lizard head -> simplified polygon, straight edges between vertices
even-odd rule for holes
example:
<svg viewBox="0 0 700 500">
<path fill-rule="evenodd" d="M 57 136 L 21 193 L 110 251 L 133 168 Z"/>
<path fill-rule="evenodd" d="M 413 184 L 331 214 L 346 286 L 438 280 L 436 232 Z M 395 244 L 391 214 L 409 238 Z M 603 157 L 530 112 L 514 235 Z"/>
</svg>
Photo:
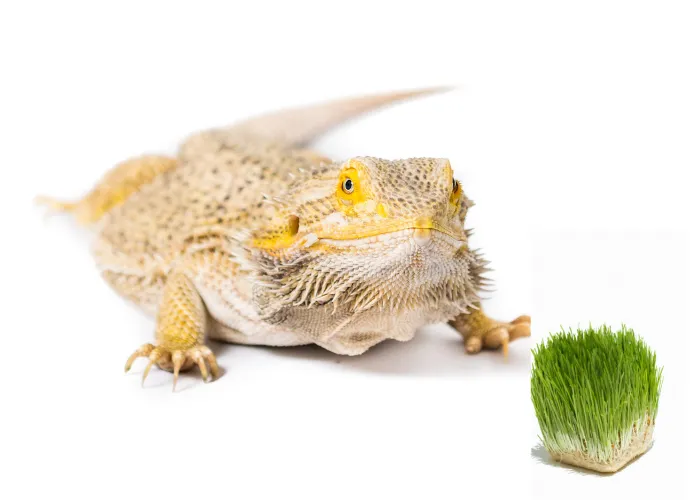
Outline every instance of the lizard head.
<svg viewBox="0 0 700 500">
<path fill-rule="evenodd" d="M 322 165 L 292 183 L 288 191 L 277 200 L 278 205 L 265 228 L 254 231 L 248 243 L 259 281 L 259 301 L 269 312 L 277 312 L 287 307 L 342 306 L 353 314 L 374 308 L 399 311 L 421 306 L 443 310 L 448 303 L 464 309 L 473 301 L 481 282 L 482 260 L 468 248 L 464 221 L 471 202 L 465 195 L 447 159 L 420 158 L 392 161 L 369 157 L 356 157 L 340 164 Z"/>
</svg>

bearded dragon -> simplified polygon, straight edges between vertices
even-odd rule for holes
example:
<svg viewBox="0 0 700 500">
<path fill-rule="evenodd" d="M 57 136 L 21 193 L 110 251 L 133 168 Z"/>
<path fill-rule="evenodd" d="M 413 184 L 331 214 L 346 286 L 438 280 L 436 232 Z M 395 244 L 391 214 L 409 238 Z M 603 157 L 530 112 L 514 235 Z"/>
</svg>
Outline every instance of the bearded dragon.
<svg viewBox="0 0 700 500">
<path fill-rule="evenodd" d="M 487 261 L 467 244 L 470 232 L 464 229 L 465 218 L 471 205 L 447 158 L 413 158 L 394 161 L 361 155 L 337 163 L 304 147 L 313 139 L 336 124 L 377 107 L 434 91 L 425 90 L 348 99 L 259 116 L 234 126 L 197 132 L 182 143 L 176 156 L 147 155 L 130 159 L 112 168 L 86 196 L 73 204 L 42 198 L 54 209 L 72 213 L 79 222 L 92 226 L 96 234 L 93 251 L 101 275 L 114 290 L 156 318 L 155 343 L 145 343 L 127 358 L 126 372 L 138 357 L 147 357 L 142 382 L 153 365 L 173 372 L 173 391 L 180 372 L 198 366 L 204 381 L 218 377 L 216 358 L 205 342 L 210 339 L 235 343 L 280 346 L 316 344 L 337 354 L 358 355 L 387 338 L 406 342 L 426 323 L 448 322 L 463 337 L 466 353 L 477 353 L 484 347 L 507 350 L 509 340 L 530 335 L 530 318 L 524 315 L 508 323 L 492 320 L 481 311 L 479 295 L 484 288 Z"/>
</svg>

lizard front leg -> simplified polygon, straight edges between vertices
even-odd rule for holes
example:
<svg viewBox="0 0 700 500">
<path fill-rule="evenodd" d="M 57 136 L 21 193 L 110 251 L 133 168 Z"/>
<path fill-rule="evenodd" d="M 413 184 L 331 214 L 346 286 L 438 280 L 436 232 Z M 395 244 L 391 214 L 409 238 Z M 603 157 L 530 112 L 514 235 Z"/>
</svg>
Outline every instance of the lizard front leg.
<svg viewBox="0 0 700 500">
<path fill-rule="evenodd" d="M 530 316 L 521 316 L 508 323 L 497 321 L 485 315 L 481 308 L 481 304 L 476 304 L 479 308 L 467 314 L 461 314 L 448 323 L 459 332 L 464 339 L 465 351 L 470 354 L 477 353 L 484 347 L 491 349 L 503 348 L 504 355 L 507 356 L 509 342 L 518 338 L 530 336 Z"/>
<path fill-rule="evenodd" d="M 174 373 L 173 386 L 174 391 L 178 378 L 179 372 L 186 370 L 197 364 L 205 381 L 209 374 L 208 363 L 214 379 L 218 376 L 218 366 L 214 355 L 204 343 L 208 313 L 201 298 L 190 279 L 186 275 L 175 271 L 167 277 L 163 296 L 157 316 L 156 344 L 144 344 L 131 355 L 125 364 L 125 371 L 129 371 L 134 360 L 140 357 L 148 357 L 148 364 L 143 372 L 142 383 L 146 378 L 153 364 L 157 364 L 160 368 Z"/>
</svg>

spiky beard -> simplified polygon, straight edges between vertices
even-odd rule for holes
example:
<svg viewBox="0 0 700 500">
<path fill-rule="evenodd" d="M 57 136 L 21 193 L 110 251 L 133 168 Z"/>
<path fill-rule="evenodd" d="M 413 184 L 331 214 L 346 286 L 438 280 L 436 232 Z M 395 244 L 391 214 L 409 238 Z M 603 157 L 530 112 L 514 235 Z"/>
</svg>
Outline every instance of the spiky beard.
<svg viewBox="0 0 700 500">
<path fill-rule="evenodd" d="M 483 288 L 486 262 L 480 255 L 442 233 L 434 232 L 429 241 L 420 243 L 407 232 L 388 239 L 374 239 L 359 244 L 355 241 L 341 244 L 331 249 L 326 244 L 275 254 L 259 251 L 252 255 L 256 267 L 254 297 L 263 319 L 271 324 L 282 324 L 298 309 L 305 308 L 304 316 L 316 310 L 321 314 L 336 315 L 339 322 L 370 312 L 389 315 L 399 315 L 408 311 L 423 310 L 429 318 L 442 321 L 461 312 L 465 312 L 479 300 L 477 295 Z"/>
</svg>

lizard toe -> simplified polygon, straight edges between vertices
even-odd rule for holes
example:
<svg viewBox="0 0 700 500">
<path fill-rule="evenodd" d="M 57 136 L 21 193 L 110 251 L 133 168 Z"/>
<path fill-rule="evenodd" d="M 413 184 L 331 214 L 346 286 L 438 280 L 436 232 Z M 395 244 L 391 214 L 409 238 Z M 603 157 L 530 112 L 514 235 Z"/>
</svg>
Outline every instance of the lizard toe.
<svg viewBox="0 0 700 500">
<path fill-rule="evenodd" d="M 151 344 L 144 344 L 129 357 L 125 366 L 125 372 L 129 371 L 137 358 L 146 357 L 148 362 L 142 374 L 142 385 L 143 385 L 153 365 L 157 365 L 160 369 L 173 372 L 173 391 L 175 390 L 180 373 L 188 370 L 194 366 L 198 366 L 204 381 L 212 380 L 219 377 L 219 368 L 214 354 L 206 345 L 198 345 L 185 349 L 172 349 L 162 346 L 155 346 Z"/>
</svg>

